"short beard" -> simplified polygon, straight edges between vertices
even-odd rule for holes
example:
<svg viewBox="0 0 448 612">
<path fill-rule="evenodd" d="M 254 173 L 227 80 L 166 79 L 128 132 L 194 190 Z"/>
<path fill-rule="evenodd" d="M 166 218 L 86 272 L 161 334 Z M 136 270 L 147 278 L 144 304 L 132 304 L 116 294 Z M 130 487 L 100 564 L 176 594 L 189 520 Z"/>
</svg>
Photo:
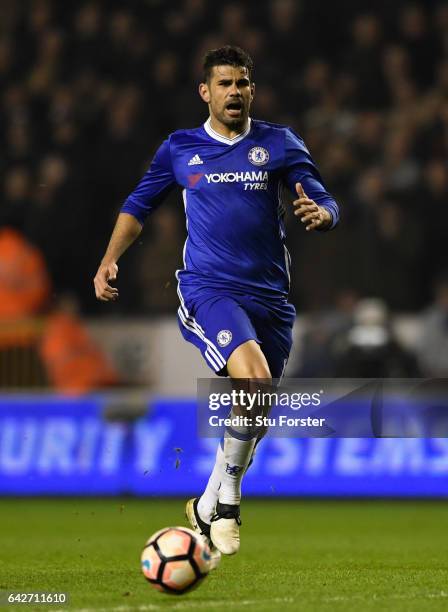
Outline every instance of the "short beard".
<svg viewBox="0 0 448 612">
<path fill-rule="evenodd" d="M 230 120 L 225 123 L 228 127 L 230 127 L 234 129 L 240 128 L 242 129 L 246 120 L 247 119 L 240 119 L 236 118 Z"/>
<path fill-rule="evenodd" d="M 248 118 L 248 114 L 244 114 L 239 118 L 227 118 L 223 113 L 223 116 L 219 117 L 220 121 L 229 128 L 236 131 L 242 131 L 245 124 Z"/>
</svg>

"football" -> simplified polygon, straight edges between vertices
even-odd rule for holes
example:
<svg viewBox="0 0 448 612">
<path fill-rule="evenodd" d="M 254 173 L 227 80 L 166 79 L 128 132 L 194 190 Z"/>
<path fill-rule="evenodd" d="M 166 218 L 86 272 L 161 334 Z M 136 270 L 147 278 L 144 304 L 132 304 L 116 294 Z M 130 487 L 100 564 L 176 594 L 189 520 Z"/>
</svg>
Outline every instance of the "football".
<svg viewBox="0 0 448 612">
<path fill-rule="evenodd" d="M 210 564 L 211 555 L 209 547 L 204 538 L 186 527 L 167 527 L 153 534 L 146 543 L 141 555 L 141 567 L 144 577 L 153 587 L 159 591 L 171 594 L 183 594 L 196 588 L 203 580 L 211 569 Z"/>
</svg>

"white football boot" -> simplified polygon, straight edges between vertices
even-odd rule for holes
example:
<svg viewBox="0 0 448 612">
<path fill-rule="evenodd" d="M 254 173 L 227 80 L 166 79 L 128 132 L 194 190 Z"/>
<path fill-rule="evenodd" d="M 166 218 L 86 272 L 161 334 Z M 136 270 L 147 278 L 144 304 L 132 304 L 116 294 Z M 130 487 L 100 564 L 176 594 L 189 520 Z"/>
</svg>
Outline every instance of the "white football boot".
<svg viewBox="0 0 448 612">
<path fill-rule="evenodd" d="M 241 524 L 240 513 L 240 509 L 239 505 L 234 505 L 222 504 L 218 502 L 216 508 L 216 514 L 211 518 L 210 534 L 210 538 L 217 549 L 223 554 L 230 555 L 237 553 L 240 546 L 240 539 L 239 528 Z"/>
<path fill-rule="evenodd" d="M 199 498 L 192 498 L 186 503 L 185 515 L 193 530 L 203 536 L 209 546 L 211 554 L 210 563 L 210 571 L 217 568 L 221 559 L 221 553 L 214 545 L 210 537 L 210 526 L 200 518 L 197 506 L 198 504 Z"/>
</svg>

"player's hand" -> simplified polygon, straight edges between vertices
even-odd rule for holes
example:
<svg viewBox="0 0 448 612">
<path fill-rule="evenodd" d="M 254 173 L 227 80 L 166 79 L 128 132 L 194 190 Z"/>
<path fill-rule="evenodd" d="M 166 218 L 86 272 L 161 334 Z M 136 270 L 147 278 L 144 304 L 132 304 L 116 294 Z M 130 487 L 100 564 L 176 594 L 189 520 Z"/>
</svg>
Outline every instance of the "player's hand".
<svg viewBox="0 0 448 612">
<path fill-rule="evenodd" d="M 118 265 L 114 262 L 109 263 L 101 263 L 94 279 L 95 292 L 98 300 L 107 302 L 117 300 L 119 296 L 117 288 L 110 285 L 110 282 L 115 280 L 118 272 Z"/>
<path fill-rule="evenodd" d="M 300 221 L 306 225 L 306 230 L 309 231 L 319 228 L 324 228 L 332 224 L 332 214 L 325 208 L 320 206 L 315 202 L 307 197 L 300 183 L 296 183 L 296 190 L 299 198 L 293 202 L 295 209 L 294 214 L 302 219 Z"/>
</svg>

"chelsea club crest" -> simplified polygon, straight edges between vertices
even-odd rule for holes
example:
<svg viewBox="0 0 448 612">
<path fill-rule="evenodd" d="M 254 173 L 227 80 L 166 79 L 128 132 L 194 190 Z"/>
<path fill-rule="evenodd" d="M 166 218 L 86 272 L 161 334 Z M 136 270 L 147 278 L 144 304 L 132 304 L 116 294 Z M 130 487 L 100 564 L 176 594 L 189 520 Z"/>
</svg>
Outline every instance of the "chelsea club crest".
<svg viewBox="0 0 448 612">
<path fill-rule="evenodd" d="M 255 147 L 251 148 L 248 154 L 248 158 L 251 163 L 257 166 L 261 166 L 266 164 L 269 160 L 269 152 L 265 148 L 260 146 Z"/>
<path fill-rule="evenodd" d="M 232 333 L 228 330 L 221 330 L 217 335 L 217 339 L 218 343 L 221 347 L 225 347 L 226 346 L 231 342 L 232 338 Z"/>
</svg>

